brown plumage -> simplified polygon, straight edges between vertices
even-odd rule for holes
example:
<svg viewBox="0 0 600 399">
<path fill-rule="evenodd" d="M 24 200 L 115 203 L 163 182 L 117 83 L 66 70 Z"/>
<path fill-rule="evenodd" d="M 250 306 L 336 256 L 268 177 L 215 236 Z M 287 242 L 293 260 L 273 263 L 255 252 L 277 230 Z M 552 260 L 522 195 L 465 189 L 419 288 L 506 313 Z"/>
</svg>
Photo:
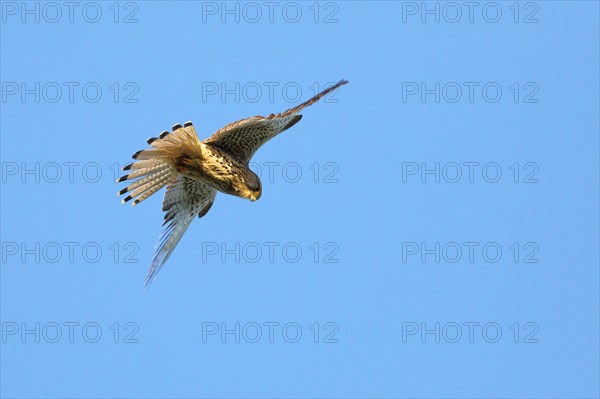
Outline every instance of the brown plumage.
<svg viewBox="0 0 600 399">
<path fill-rule="evenodd" d="M 307 101 L 284 112 L 267 116 L 257 116 L 233 122 L 219 130 L 206 140 L 200 141 L 191 122 L 173 125 L 171 133 L 164 131 L 157 137 L 150 138 L 146 142 L 152 147 L 136 152 L 133 156 L 136 162 L 126 165 L 123 170 L 130 171 L 116 182 L 131 181 L 129 185 L 117 194 L 129 194 L 121 201 L 124 203 L 132 200 L 132 205 L 137 205 L 162 188 L 167 186 L 163 204 L 164 217 L 166 226 L 157 244 L 156 251 L 144 284 L 149 285 L 168 258 L 195 216 L 203 217 L 212 205 L 218 191 L 255 201 L 260 198 L 262 187 L 260 180 L 249 168 L 249 161 L 257 150 L 267 141 L 296 124 L 302 117 L 298 112 L 316 102 L 324 96 L 348 82 L 344 80 L 323 91 Z"/>
</svg>

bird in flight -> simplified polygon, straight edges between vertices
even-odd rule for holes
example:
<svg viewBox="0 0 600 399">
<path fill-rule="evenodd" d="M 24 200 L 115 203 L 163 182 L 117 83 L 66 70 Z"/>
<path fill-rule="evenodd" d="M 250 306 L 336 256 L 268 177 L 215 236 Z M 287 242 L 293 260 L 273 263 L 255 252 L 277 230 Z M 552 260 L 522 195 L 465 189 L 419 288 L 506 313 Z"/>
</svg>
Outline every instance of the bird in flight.
<svg viewBox="0 0 600 399">
<path fill-rule="evenodd" d="M 201 218 L 209 211 L 215 199 L 217 192 L 228 194 L 256 201 L 261 197 L 262 187 L 259 177 L 249 168 L 249 162 L 256 151 L 265 143 L 280 133 L 295 125 L 302 117 L 298 112 L 318 101 L 324 96 L 349 82 L 342 80 L 303 103 L 284 112 L 267 116 L 256 116 L 240 120 L 227 125 L 216 132 L 206 140 L 199 141 L 192 122 L 172 125 L 172 132 L 163 131 L 159 136 L 148 139 L 149 148 L 137 152 L 131 157 L 137 161 L 123 167 L 127 174 L 119 178 L 117 182 L 130 181 L 127 187 L 119 191 L 118 195 L 128 194 L 121 202 L 131 201 L 134 206 L 143 201 L 166 185 L 166 190 L 162 205 L 165 228 L 159 238 L 154 256 L 145 280 L 146 287 L 151 283 L 176 246 L 196 215 Z"/>
</svg>

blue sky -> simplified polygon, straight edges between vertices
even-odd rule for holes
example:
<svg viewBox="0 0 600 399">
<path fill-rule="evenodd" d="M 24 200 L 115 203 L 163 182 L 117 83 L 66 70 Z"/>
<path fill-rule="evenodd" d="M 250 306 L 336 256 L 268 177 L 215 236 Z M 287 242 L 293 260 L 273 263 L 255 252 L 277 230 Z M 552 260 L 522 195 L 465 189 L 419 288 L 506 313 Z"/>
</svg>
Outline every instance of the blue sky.
<svg viewBox="0 0 600 399">
<path fill-rule="evenodd" d="M 96 2 L 55 3 L 2 1 L 1 40 L 1 323 L 1 396 L 9 398 L 226 397 L 599 397 L 599 228 L 598 193 L 599 107 L 598 2 L 590 2 L 365 2 Z M 208 216 L 194 222 L 150 289 L 143 291 L 143 280 L 162 226 L 162 191 L 135 208 L 119 203 L 118 169 L 151 137 L 174 124 L 192 120 L 201 139 L 235 119 L 283 111 L 343 77 L 351 83 L 304 111 L 303 121 L 262 147 L 251 164 L 263 180 L 263 195 L 257 203 L 219 194 Z"/>
</svg>

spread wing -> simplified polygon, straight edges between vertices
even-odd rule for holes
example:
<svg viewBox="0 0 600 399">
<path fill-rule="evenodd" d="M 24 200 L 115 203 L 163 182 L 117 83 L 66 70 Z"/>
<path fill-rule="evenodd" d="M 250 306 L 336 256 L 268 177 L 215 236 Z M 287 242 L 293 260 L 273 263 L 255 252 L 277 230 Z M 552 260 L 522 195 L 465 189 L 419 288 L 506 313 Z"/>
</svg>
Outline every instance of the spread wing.
<svg viewBox="0 0 600 399">
<path fill-rule="evenodd" d="M 162 209 L 166 212 L 164 217 L 166 226 L 157 243 L 154 257 L 145 280 L 146 287 L 152 282 L 162 266 L 167 260 L 196 215 L 200 217 L 204 216 L 209 210 L 213 203 L 217 192 L 215 189 L 196 180 L 189 178 L 184 175 L 178 175 L 175 179 L 168 184 L 163 203 Z"/>
<path fill-rule="evenodd" d="M 203 142 L 218 147 L 228 151 L 238 158 L 247 162 L 251 159 L 254 154 L 262 145 L 275 136 L 291 127 L 301 119 L 302 115 L 296 114 L 302 109 L 309 106 L 318 101 L 324 96 L 348 82 L 343 80 L 333 86 L 321 92 L 307 101 L 297 106 L 279 114 L 272 114 L 266 117 L 261 116 L 257 116 L 237 121 L 230 124 L 219 130 Z"/>
</svg>

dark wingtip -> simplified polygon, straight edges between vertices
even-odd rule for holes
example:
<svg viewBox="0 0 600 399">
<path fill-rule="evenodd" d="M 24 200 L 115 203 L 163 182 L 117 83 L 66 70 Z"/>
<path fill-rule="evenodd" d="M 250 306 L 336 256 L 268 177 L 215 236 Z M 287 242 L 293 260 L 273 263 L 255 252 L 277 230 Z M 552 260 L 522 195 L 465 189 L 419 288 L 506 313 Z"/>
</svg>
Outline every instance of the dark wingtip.
<svg viewBox="0 0 600 399">
<path fill-rule="evenodd" d="M 147 138 L 147 143 L 150 145 L 155 141 L 158 139 L 156 137 L 152 137 L 148 139 Z"/>
<path fill-rule="evenodd" d="M 302 119 L 302 115 L 300 114 L 296 114 L 288 123 L 283 129 L 284 130 L 286 130 L 290 128 L 300 121 Z"/>
<path fill-rule="evenodd" d="M 128 179 L 129 178 L 129 174 L 122 176 L 118 179 L 117 178 L 117 183 L 123 182 L 124 181 Z"/>
<path fill-rule="evenodd" d="M 186 127 L 194 126 L 192 125 L 194 124 L 190 121 L 186 121 L 188 122 L 185 122 L 183 126 Z"/>
<path fill-rule="evenodd" d="M 183 127 L 182 126 L 181 124 L 174 124 L 172 127 L 172 131 L 174 132 L 179 129 Z"/>
<path fill-rule="evenodd" d="M 125 188 L 123 189 L 118 192 L 118 196 L 122 195 L 128 191 L 128 188 Z"/>
<path fill-rule="evenodd" d="M 138 159 L 137 158 L 142 151 L 143 153 L 143 150 L 140 150 L 138 151 L 132 155 L 133 160 L 134 159 Z"/>
<path fill-rule="evenodd" d="M 163 131 L 159 136 L 160 139 L 162 139 L 170 133 L 167 131 Z"/>
<path fill-rule="evenodd" d="M 129 195 L 123 199 L 122 202 L 123 203 L 125 203 L 131 200 L 133 198 L 131 197 L 133 196 Z"/>
<path fill-rule="evenodd" d="M 134 163 L 130 163 L 128 164 L 124 166 L 123 166 L 122 170 L 124 171 L 129 170 L 131 169 Z"/>
</svg>

